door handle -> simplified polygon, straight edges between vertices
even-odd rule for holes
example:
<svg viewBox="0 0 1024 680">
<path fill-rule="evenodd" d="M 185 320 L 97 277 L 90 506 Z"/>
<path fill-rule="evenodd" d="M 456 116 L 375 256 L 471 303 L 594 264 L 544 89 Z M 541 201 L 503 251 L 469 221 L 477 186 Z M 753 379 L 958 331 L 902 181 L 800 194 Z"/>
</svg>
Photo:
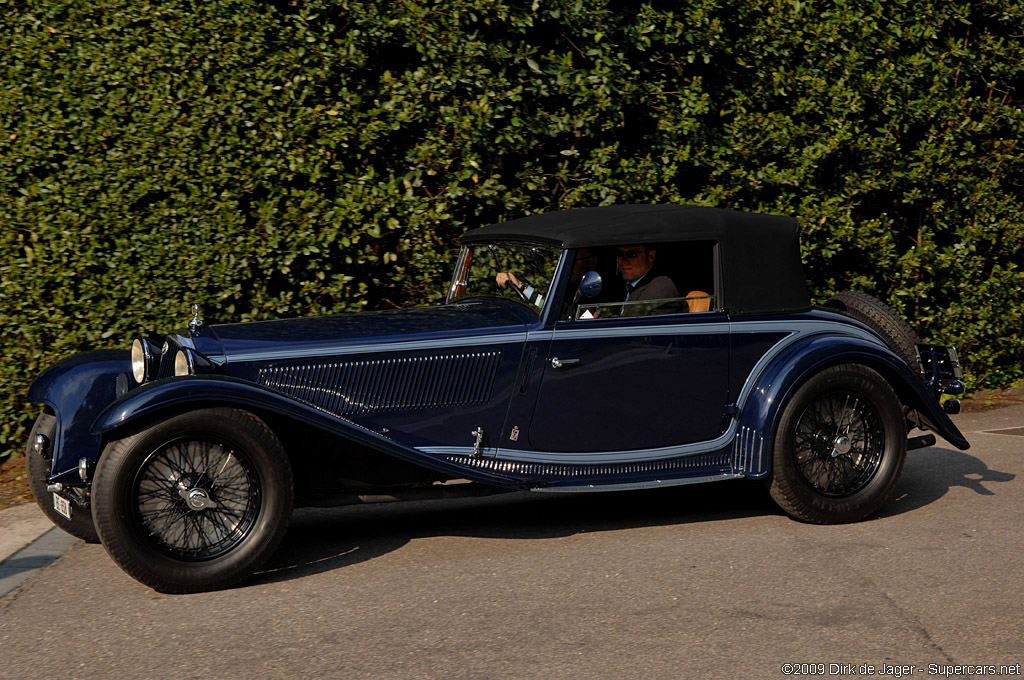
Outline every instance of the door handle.
<svg viewBox="0 0 1024 680">
<path fill-rule="evenodd" d="M 560 368 L 564 366 L 576 365 L 581 364 L 581 359 L 561 359 L 557 357 L 553 357 L 551 361 L 551 366 L 554 368 Z"/>
</svg>

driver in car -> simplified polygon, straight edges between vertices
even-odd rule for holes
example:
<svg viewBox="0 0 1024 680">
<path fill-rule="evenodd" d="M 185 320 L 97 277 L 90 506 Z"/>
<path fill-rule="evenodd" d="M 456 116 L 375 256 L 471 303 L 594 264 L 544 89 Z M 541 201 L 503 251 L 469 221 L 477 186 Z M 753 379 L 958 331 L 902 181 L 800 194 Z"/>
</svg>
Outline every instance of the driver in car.
<svg viewBox="0 0 1024 680">
<path fill-rule="evenodd" d="M 503 289 L 510 286 L 525 300 L 539 307 L 543 304 L 543 296 L 541 291 L 537 291 L 529 282 L 513 273 L 504 271 L 496 273 L 495 280 L 496 284 Z M 582 248 L 576 253 L 569 284 L 571 289 L 577 286 L 585 273 L 589 270 L 596 268 L 598 259 L 595 253 L 590 248 Z"/>
<path fill-rule="evenodd" d="M 534 288 L 529 282 L 524 279 L 522 280 L 511 272 L 497 272 L 495 279 L 498 286 L 503 289 L 509 287 L 516 291 L 524 300 L 539 307 L 543 306 L 543 293 Z"/>
<path fill-rule="evenodd" d="M 626 302 L 672 298 L 679 298 L 679 292 L 671 279 L 663 275 L 652 274 L 657 252 L 656 246 L 650 245 L 619 246 L 616 251 L 616 259 L 618 271 L 626 286 Z"/>
</svg>

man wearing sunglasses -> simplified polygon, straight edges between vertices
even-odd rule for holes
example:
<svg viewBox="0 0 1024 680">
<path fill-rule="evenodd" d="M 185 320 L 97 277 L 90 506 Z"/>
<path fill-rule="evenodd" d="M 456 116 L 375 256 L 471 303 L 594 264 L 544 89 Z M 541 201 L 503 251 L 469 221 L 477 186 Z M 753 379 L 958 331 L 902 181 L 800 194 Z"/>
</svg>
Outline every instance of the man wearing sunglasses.
<svg viewBox="0 0 1024 680">
<path fill-rule="evenodd" d="M 626 302 L 672 298 L 679 298 L 679 293 L 675 285 L 669 277 L 652 273 L 657 251 L 655 245 L 634 245 L 630 246 L 621 246 L 616 249 L 617 268 L 626 285 Z"/>
</svg>

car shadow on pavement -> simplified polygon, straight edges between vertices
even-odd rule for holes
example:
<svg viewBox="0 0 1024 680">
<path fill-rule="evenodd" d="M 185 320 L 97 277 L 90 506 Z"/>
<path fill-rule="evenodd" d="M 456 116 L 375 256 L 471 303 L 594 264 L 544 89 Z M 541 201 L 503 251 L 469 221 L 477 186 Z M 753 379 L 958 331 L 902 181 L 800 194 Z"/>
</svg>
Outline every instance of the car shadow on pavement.
<svg viewBox="0 0 1024 680">
<path fill-rule="evenodd" d="M 394 551 L 418 537 L 457 536 L 504 539 L 557 539 L 583 533 L 723 520 L 781 514 L 760 483 L 740 480 L 650 490 L 585 494 L 544 494 L 520 492 L 477 498 L 353 506 L 329 509 L 307 508 L 296 510 L 289 531 L 277 553 L 261 571 L 243 583 L 240 587 L 303 577 L 360 563 Z"/>
<path fill-rule="evenodd" d="M 297 510 L 281 547 L 266 567 L 238 587 L 290 580 L 358 564 L 397 550 L 416 538 L 450 536 L 504 539 L 544 539 L 568 537 L 575 534 L 783 515 L 759 482 L 740 480 L 642 491 L 583 494 L 545 494 L 518 492 L 488 497 Z M 893 517 L 928 505 L 943 497 L 952 487 L 966 487 L 981 495 L 995 495 L 994 484 L 1013 480 L 1015 475 L 990 469 L 978 458 L 958 451 L 934 447 L 911 452 L 894 492 L 874 518 Z"/>
<path fill-rule="evenodd" d="M 963 487 L 983 496 L 996 495 L 999 483 L 1012 481 L 1017 475 L 990 469 L 981 459 L 964 452 L 936 447 L 932 447 L 909 452 L 904 469 L 890 498 L 877 514 L 877 518 L 891 517 L 924 507 L 938 500 L 954 487 Z"/>
</svg>

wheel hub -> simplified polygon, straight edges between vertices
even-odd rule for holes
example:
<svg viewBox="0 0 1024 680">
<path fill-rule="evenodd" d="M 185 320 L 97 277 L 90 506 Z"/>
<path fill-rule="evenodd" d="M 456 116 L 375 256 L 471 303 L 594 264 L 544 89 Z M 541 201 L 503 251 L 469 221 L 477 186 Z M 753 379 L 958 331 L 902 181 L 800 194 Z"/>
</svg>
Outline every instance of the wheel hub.
<svg viewBox="0 0 1024 680">
<path fill-rule="evenodd" d="M 189 484 L 179 485 L 178 495 L 187 502 L 186 503 L 191 510 L 198 511 L 215 506 L 207 491 L 197 487 L 189 488 Z"/>
<path fill-rule="evenodd" d="M 834 439 L 832 457 L 849 454 L 852 447 L 852 442 L 849 436 L 842 434 Z"/>
</svg>

